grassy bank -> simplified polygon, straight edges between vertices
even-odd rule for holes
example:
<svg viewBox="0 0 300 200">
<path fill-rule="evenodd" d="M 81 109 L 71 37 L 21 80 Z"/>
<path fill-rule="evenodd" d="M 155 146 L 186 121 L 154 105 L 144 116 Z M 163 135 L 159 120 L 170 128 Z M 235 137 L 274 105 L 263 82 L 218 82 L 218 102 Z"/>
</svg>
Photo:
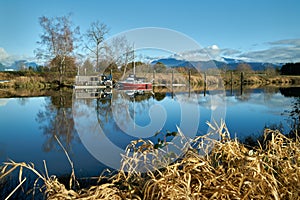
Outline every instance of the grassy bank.
<svg viewBox="0 0 300 200">
<path fill-rule="evenodd" d="M 235 139 L 230 139 L 228 131 L 224 123 L 220 125 L 212 127 L 215 132 L 220 135 L 221 140 L 215 140 L 209 139 L 209 135 L 199 137 L 193 140 L 193 146 L 186 144 L 187 151 L 181 158 L 174 162 L 170 163 L 161 159 L 161 149 L 157 149 L 150 141 L 136 141 L 127 147 L 128 154 L 123 156 L 122 167 L 118 172 L 110 177 L 99 177 L 99 183 L 86 188 L 80 188 L 76 181 L 75 174 L 71 175 L 69 184 L 65 185 L 60 182 L 55 176 L 49 177 L 47 173 L 43 174 L 35 170 L 33 166 L 25 163 L 18 163 L 10 162 L 5 164 L 0 177 L 3 178 L 14 170 L 20 168 L 20 181 L 24 180 L 22 170 L 26 168 L 34 172 L 44 183 L 44 192 L 47 199 L 300 199 L 300 139 L 297 135 L 293 140 L 286 137 L 276 130 L 265 129 L 263 143 L 259 146 L 250 148 L 240 143 Z M 149 170 L 144 173 L 139 172 L 136 168 L 141 161 L 146 162 L 160 162 L 159 167 Z M 143 160 L 144 156 L 152 154 L 151 160 Z M 208 144 L 213 144 L 212 149 L 207 149 Z"/>
<path fill-rule="evenodd" d="M 241 84 L 246 85 L 255 85 L 259 87 L 267 85 L 280 85 L 285 86 L 296 85 L 300 85 L 300 76 L 271 75 L 250 73 L 244 73 L 242 80 L 241 78 L 241 74 L 236 72 L 231 74 L 231 73 L 222 74 L 217 76 L 208 74 L 207 75 L 201 74 L 193 74 L 189 77 L 188 72 L 172 72 L 172 70 L 162 73 L 137 73 L 137 76 L 144 77 L 148 80 L 153 80 L 155 84 L 159 85 L 163 85 L 170 86 L 172 82 L 175 84 L 179 84 L 188 86 L 190 84 L 192 89 L 196 90 L 204 86 L 206 80 L 206 86 L 208 90 L 213 90 L 221 87 L 230 85 L 237 86 Z M 17 88 L 36 89 L 43 89 L 56 88 L 62 86 L 72 87 L 74 84 L 75 77 L 70 77 L 65 79 L 63 85 L 58 85 L 57 76 L 53 73 L 40 73 L 28 71 L 20 71 L 18 72 L 0 72 L 0 81 L 6 81 L 4 82 L 0 82 L 0 88 L 12 88 L 19 89 Z M 118 81 L 115 76 L 114 81 Z"/>
<path fill-rule="evenodd" d="M 232 73 L 225 73 L 227 74 L 222 74 L 222 77 L 225 85 L 230 85 L 231 83 L 234 85 L 246 84 L 267 85 L 295 85 L 293 84 L 299 85 L 300 83 L 300 76 L 277 75 L 271 75 L 256 73 L 244 73 L 241 78 L 241 73 L 236 73 L 230 74 Z"/>
<path fill-rule="evenodd" d="M 0 72 L 0 80 L 5 82 L 0 83 L 0 88 L 6 88 L 23 89 L 21 88 L 30 89 L 44 89 L 55 88 L 60 87 L 60 86 L 56 80 L 57 75 L 53 73 L 40 73 L 29 71 L 16 71 L 14 72 Z M 72 86 L 74 83 L 74 78 L 66 78 L 64 82 L 63 86 Z"/>
</svg>

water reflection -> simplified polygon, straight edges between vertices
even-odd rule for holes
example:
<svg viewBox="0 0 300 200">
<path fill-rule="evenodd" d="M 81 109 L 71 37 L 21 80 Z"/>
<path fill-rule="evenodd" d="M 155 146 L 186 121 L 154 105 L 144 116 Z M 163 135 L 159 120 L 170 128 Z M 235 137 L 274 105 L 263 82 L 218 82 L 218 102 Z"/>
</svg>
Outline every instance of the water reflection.
<svg viewBox="0 0 300 200">
<path fill-rule="evenodd" d="M 72 146 L 72 142 L 77 136 L 74 126 L 72 111 L 72 91 L 70 90 L 65 91 L 61 90 L 53 93 L 53 95 L 46 99 L 44 106 L 38 113 L 36 119 L 39 125 L 39 127 L 42 131 L 45 137 L 45 141 L 43 145 L 43 150 L 46 152 L 53 150 L 59 146 L 55 137 L 56 135 L 60 141 L 64 146 L 68 150 L 70 150 Z"/>
<path fill-rule="evenodd" d="M 292 106 L 291 104 L 290 109 L 285 111 L 285 114 L 289 115 L 287 120 L 290 125 L 291 131 L 290 129 L 289 136 L 291 137 L 295 137 L 298 133 L 299 135 L 300 129 L 300 97 L 298 97 L 292 101 Z"/>
<path fill-rule="evenodd" d="M 111 100 L 98 98 L 91 101 L 85 98 L 75 98 L 73 104 L 73 114 L 76 128 L 83 144 L 91 154 L 101 162 L 116 169 L 120 167 L 121 154 L 124 154 L 125 147 L 133 140 L 137 140 L 141 138 L 146 140 L 150 140 L 154 143 L 165 141 L 166 135 L 155 133 L 164 133 L 168 134 L 168 139 L 175 143 L 175 138 L 176 134 L 169 134 L 177 131 L 176 124 L 185 132 L 193 138 L 197 133 L 200 119 L 199 112 L 200 112 L 197 98 L 189 98 L 185 93 L 176 95 L 172 95 L 167 93 L 156 93 L 140 91 L 125 91 L 113 90 Z M 109 154 L 106 152 L 109 148 Z"/>
<path fill-rule="evenodd" d="M 132 95 L 124 92 L 108 91 L 99 95 L 94 94 L 84 98 L 75 98 L 72 90 L 43 92 L 44 97 L 16 98 L 0 98 L 0 162 L 10 159 L 18 161 L 41 163 L 43 159 L 46 159 L 50 169 L 55 173 L 69 167 L 67 159 L 53 136 L 57 135 L 60 140 L 71 155 L 76 168 L 90 175 L 98 175 L 104 166 L 112 163 L 119 164 L 121 158 L 120 155 L 131 140 L 143 138 L 152 140 L 154 144 L 162 145 L 161 141 L 170 141 L 174 139 L 177 124 L 183 126 L 182 120 L 182 107 L 186 106 L 185 121 L 187 125 L 184 132 L 189 132 L 189 128 L 195 132 L 194 127 L 188 127 L 195 117 L 199 119 L 196 131 L 196 135 L 205 134 L 208 129 L 205 121 L 211 121 L 213 109 L 218 113 L 218 107 L 226 106 L 226 122 L 232 137 L 236 136 L 243 141 L 249 136 L 257 138 L 265 127 L 282 129 L 285 134 L 295 134 L 300 128 L 300 88 L 276 88 L 268 87 L 259 89 L 250 89 L 244 88 L 242 96 L 239 90 L 226 91 L 226 95 L 222 96 L 222 91 L 206 91 L 206 95 L 201 91 L 194 96 L 189 97 L 188 93 L 183 92 L 172 95 L 169 91 L 163 92 L 136 94 Z M 108 159 L 110 163 L 100 163 L 98 157 Z M 88 148 L 84 146 L 86 142 L 91 142 L 92 146 Z M 156 128 L 150 123 L 158 119 Z M 98 156 L 91 154 L 93 150 L 97 151 Z M 196 106 L 200 116 L 195 115 Z M 110 145 L 114 146 L 117 150 L 115 153 Z M 219 100 L 214 102 L 217 94 Z M 160 125 L 165 119 L 164 126 Z M 165 111 L 158 111 L 161 107 Z M 162 117 L 157 119 L 156 115 Z M 102 128 L 102 133 L 98 130 Z M 164 119 L 165 113 L 167 117 Z"/>
</svg>

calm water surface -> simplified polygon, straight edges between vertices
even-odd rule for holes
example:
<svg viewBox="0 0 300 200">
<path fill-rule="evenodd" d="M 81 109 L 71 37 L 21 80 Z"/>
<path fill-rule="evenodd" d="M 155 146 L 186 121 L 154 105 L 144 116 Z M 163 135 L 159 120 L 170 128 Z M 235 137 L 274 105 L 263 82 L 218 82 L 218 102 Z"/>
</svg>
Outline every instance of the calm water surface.
<svg viewBox="0 0 300 200">
<path fill-rule="evenodd" d="M 65 147 L 74 163 L 78 176 L 98 176 L 106 166 L 117 166 L 121 158 L 120 153 L 124 152 L 125 147 L 133 140 L 141 138 L 151 140 L 155 143 L 166 138 L 164 133 L 176 131 L 177 124 L 188 137 L 205 134 L 208 130 L 207 121 L 211 122 L 215 118 L 224 118 L 232 137 L 237 137 L 242 140 L 249 136 L 253 137 L 259 135 L 265 127 L 274 127 L 282 129 L 285 133 L 289 132 L 295 121 L 295 114 L 293 110 L 299 101 L 299 97 L 295 97 L 299 92 L 298 88 L 293 89 L 263 89 L 247 90 L 241 95 L 239 91 L 212 92 L 190 95 L 186 93 L 180 93 L 173 95 L 169 93 L 157 93 L 132 96 L 129 92 L 115 91 L 103 98 L 82 98 L 87 96 L 67 95 L 63 93 L 45 97 L 13 98 L 0 98 L 0 163 L 11 159 L 18 162 L 33 162 L 38 169 L 43 169 L 43 160 L 46 160 L 50 173 L 61 174 L 70 173 L 71 169 L 67 159 L 62 149 L 58 144 L 55 138 L 56 134 Z"/>
</svg>

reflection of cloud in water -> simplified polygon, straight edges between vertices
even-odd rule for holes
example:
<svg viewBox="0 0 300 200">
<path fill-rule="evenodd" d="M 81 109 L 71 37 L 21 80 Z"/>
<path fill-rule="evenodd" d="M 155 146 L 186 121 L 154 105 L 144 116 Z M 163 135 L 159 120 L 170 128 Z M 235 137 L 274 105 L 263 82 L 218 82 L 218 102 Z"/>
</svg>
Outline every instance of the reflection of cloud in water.
<svg viewBox="0 0 300 200">
<path fill-rule="evenodd" d="M 246 102 L 250 104 L 257 105 L 263 105 L 272 108 L 276 108 L 289 105 L 290 103 L 291 102 L 286 100 L 288 99 L 279 93 L 277 93 L 270 95 L 271 94 L 257 93 L 252 93 L 250 96 L 250 97 Z M 235 104 L 240 102 L 236 99 L 231 98 L 227 98 L 228 100 L 228 104 L 226 105 L 230 105 Z M 267 97 L 265 96 L 268 95 Z"/>
<path fill-rule="evenodd" d="M 249 97 L 246 101 L 242 101 L 238 99 L 239 98 L 235 96 L 227 97 L 227 106 L 231 107 L 232 106 L 233 107 L 239 104 L 246 104 L 256 107 L 251 107 L 252 111 L 263 112 L 261 111 L 277 116 L 282 115 L 283 111 L 284 110 L 288 108 L 291 104 L 292 98 L 288 98 L 279 93 L 270 94 L 262 93 L 251 93 Z"/>
<path fill-rule="evenodd" d="M 200 95 L 198 99 L 198 102 L 200 106 L 212 111 L 212 112 L 216 112 L 217 108 L 222 107 L 234 107 L 238 105 L 249 105 L 252 110 L 252 112 L 261 112 L 261 111 L 269 113 L 276 116 L 281 115 L 283 110 L 287 108 L 291 105 L 292 98 L 287 98 L 283 96 L 283 95 L 279 93 L 275 93 L 271 94 L 265 93 L 261 92 L 263 93 L 250 93 L 248 98 L 246 99 L 248 100 L 241 100 L 240 101 L 239 96 L 227 96 L 223 99 L 222 96 L 217 96 L 220 94 L 206 94 L 206 96 Z"/>
<path fill-rule="evenodd" d="M 0 99 L 0 106 L 5 106 L 9 101 L 9 99 Z"/>
</svg>

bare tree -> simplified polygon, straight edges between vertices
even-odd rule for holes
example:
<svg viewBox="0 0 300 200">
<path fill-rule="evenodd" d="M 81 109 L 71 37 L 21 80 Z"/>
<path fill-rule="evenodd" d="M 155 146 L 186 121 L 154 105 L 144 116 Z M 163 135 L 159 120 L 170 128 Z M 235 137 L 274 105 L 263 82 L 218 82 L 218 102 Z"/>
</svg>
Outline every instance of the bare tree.
<svg viewBox="0 0 300 200">
<path fill-rule="evenodd" d="M 59 83 L 62 84 L 65 73 L 68 66 L 66 64 L 66 59 L 74 56 L 75 42 L 77 39 L 76 35 L 79 35 L 79 27 L 72 28 L 74 27 L 70 19 L 70 15 L 66 16 L 50 18 L 43 16 L 39 18 L 39 22 L 43 30 L 43 32 L 40 38 L 41 40 L 37 42 L 41 47 L 35 51 L 36 55 L 39 59 L 45 59 L 52 62 L 52 67 L 57 68 L 59 75 Z"/>
<path fill-rule="evenodd" d="M 108 34 L 109 30 L 109 29 L 106 24 L 105 24 L 98 21 L 91 23 L 90 27 L 87 31 L 85 35 L 86 40 L 85 47 L 95 58 L 96 62 L 96 69 L 99 70 L 99 66 L 100 60 L 101 50 L 105 47 L 103 43 L 105 39 L 105 36 Z"/>
<path fill-rule="evenodd" d="M 245 63 L 242 63 L 238 65 L 236 69 L 238 72 L 242 72 L 251 73 L 253 72 L 252 68 L 249 64 Z"/>
<path fill-rule="evenodd" d="M 110 62 L 114 63 L 118 66 L 123 68 L 123 72 L 122 79 L 123 79 L 126 73 L 127 67 L 129 62 L 132 62 L 134 58 L 134 54 L 133 45 L 129 43 L 129 42 L 125 36 L 120 36 L 122 37 L 117 37 L 113 38 L 106 52 L 107 53 L 107 57 L 110 61 Z"/>
<path fill-rule="evenodd" d="M 266 75 L 271 76 L 279 75 L 278 74 L 278 73 L 275 68 L 271 65 L 268 65 L 266 66 L 264 72 L 265 70 Z"/>
</svg>

